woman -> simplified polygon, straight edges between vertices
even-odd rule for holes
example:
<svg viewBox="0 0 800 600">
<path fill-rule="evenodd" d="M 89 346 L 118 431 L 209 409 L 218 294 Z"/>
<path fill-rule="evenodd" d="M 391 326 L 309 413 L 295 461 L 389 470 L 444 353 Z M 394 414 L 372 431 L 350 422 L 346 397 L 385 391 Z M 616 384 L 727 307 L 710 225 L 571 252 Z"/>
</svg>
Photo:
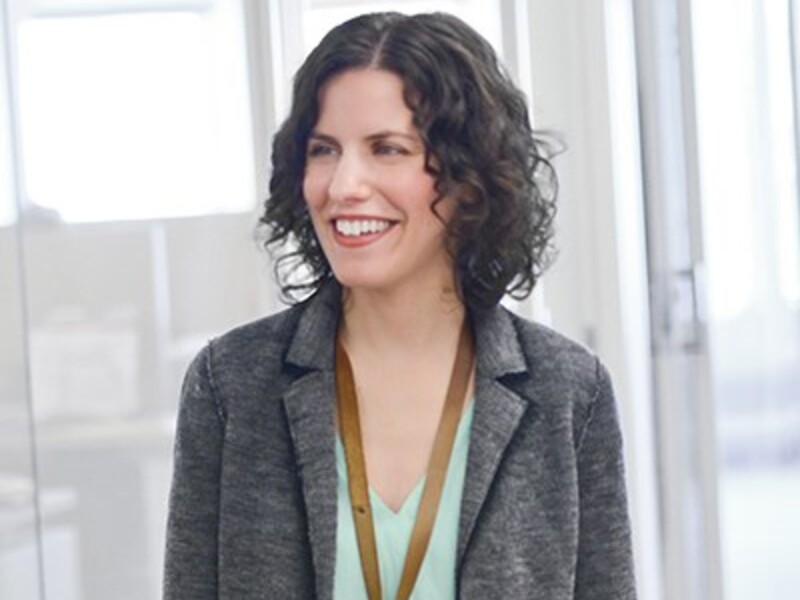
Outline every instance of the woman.
<svg viewBox="0 0 800 600">
<path fill-rule="evenodd" d="M 510 314 L 497 303 L 506 292 L 527 296 L 548 262 L 554 210 L 555 177 L 529 125 L 524 99 L 499 66 L 490 45 L 464 23 L 449 15 L 372 14 L 344 23 L 327 34 L 296 75 L 291 113 L 274 139 L 271 188 L 262 221 L 269 231 L 267 246 L 283 251 L 277 269 L 285 294 L 311 293 L 287 311 L 237 329 L 211 342 L 192 363 L 185 381 L 179 416 L 168 534 L 165 598 L 209 598 L 462 598 L 613 599 L 634 597 L 620 435 L 608 373 L 592 354 L 554 332 Z"/>
</svg>

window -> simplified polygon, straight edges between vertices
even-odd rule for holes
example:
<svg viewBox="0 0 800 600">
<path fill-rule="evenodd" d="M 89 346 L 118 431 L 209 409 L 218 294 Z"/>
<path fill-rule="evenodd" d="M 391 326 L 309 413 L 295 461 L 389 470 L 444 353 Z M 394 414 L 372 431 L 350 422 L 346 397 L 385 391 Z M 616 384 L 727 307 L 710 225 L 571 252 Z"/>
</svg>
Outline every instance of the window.
<svg viewBox="0 0 800 600">
<path fill-rule="evenodd" d="M 790 3 L 743 0 L 732 3 L 693 2 L 695 77 L 703 220 L 708 277 L 710 346 L 718 441 L 720 530 L 725 599 L 747 599 L 759 596 L 779 597 L 800 583 L 795 557 L 800 549 L 800 519 L 795 508 L 800 488 L 800 406 L 798 399 L 800 352 L 800 257 L 794 91 Z"/>
<path fill-rule="evenodd" d="M 204 10 L 152 11 L 43 16 L 23 20 L 19 29 L 19 80 L 24 174 L 27 202 L 53 211 L 66 222 L 102 221 L 157 218 L 248 211 L 254 203 L 254 180 L 247 79 L 242 31 L 238 2 L 219 2 Z"/>
</svg>

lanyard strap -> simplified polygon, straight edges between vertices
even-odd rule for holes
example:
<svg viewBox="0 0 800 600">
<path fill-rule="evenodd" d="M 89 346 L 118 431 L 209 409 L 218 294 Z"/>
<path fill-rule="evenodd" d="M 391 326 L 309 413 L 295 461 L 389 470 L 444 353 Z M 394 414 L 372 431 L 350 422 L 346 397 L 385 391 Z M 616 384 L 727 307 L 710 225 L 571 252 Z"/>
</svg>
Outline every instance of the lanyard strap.
<svg viewBox="0 0 800 600">
<path fill-rule="evenodd" d="M 443 409 L 430 458 L 421 499 L 405 560 L 396 600 L 406 600 L 410 597 L 428 546 L 439 505 L 459 419 L 461 415 L 470 378 L 474 354 L 469 328 L 465 320 L 459 337 L 458 348 Z M 380 575 L 371 505 L 368 495 L 368 485 L 358 411 L 358 406 L 351 364 L 341 342 L 336 340 L 336 367 L 337 397 L 340 425 L 347 464 L 350 496 L 364 578 L 369 600 L 382 600 Z"/>
</svg>

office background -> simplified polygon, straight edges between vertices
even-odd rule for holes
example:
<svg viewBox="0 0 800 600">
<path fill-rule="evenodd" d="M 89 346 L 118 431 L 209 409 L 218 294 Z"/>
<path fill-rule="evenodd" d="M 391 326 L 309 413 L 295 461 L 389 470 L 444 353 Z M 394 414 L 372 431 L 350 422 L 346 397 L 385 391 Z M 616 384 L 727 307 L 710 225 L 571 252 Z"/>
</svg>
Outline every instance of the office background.
<svg viewBox="0 0 800 600">
<path fill-rule="evenodd" d="M 462 16 L 494 44 L 513 77 L 529 96 L 535 126 L 558 132 L 568 149 L 555 160 L 561 182 L 557 262 L 529 301 L 508 305 L 577 339 L 601 354 L 614 375 L 623 420 L 640 599 L 645 600 L 745 600 L 792 597 L 800 588 L 800 206 L 797 175 L 800 158 L 800 5 L 788 0 L 0 0 L 0 527 L 0 598 L 12 600 L 138 600 L 159 598 L 177 393 L 186 364 L 210 336 L 281 308 L 267 255 L 259 249 L 254 228 L 268 178 L 270 138 L 288 105 L 291 74 L 328 28 L 355 14 L 376 10 L 447 11 Z"/>
</svg>

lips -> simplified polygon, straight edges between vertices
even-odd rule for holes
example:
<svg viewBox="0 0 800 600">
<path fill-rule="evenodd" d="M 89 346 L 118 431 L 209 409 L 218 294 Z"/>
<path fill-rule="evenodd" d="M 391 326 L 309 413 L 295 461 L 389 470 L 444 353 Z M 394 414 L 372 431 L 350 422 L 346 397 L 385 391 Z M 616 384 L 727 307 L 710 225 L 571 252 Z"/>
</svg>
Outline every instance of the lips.
<svg viewBox="0 0 800 600">
<path fill-rule="evenodd" d="M 346 247 L 358 247 L 370 244 L 384 236 L 392 227 L 396 222 L 386 219 L 381 218 L 348 216 L 349 217 L 340 217 L 332 220 L 332 226 L 334 237 L 339 244 Z"/>
</svg>

